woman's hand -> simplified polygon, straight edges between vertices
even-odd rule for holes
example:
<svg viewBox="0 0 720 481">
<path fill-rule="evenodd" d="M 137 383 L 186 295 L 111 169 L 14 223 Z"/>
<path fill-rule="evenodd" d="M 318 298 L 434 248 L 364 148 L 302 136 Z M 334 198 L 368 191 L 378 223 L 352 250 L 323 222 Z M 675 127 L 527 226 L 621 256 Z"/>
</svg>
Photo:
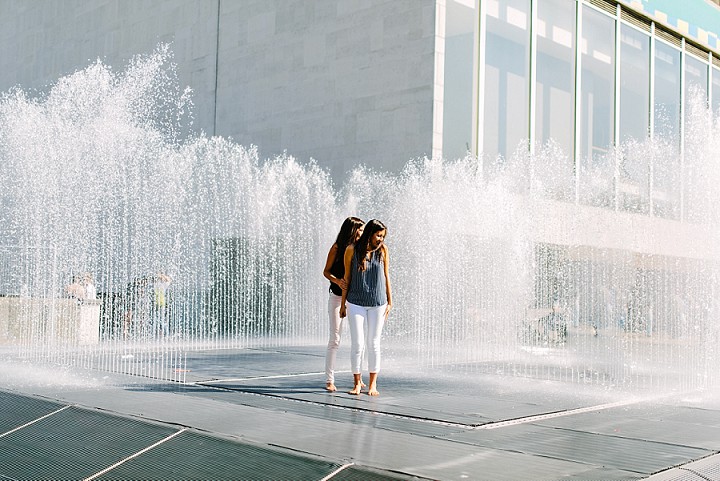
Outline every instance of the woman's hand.
<svg viewBox="0 0 720 481">
<path fill-rule="evenodd" d="M 341 319 L 346 317 L 346 307 L 344 303 L 340 306 L 339 315 L 339 316 Z"/>
<path fill-rule="evenodd" d="M 347 284 L 344 278 L 336 278 L 335 279 L 333 282 L 338 285 L 341 289 L 345 290 L 347 288 Z"/>
<path fill-rule="evenodd" d="M 389 315 L 390 311 L 392 308 L 392 303 L 388 303 L 386 307 L 385 314 L 385 319 L 387 319 Z"/>
</svg>

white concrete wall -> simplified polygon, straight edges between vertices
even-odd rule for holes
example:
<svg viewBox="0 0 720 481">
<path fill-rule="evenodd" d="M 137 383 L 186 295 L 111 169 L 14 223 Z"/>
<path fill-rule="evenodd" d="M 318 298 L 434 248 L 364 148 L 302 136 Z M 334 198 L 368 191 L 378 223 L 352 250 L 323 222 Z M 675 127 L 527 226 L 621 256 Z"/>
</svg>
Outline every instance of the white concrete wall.
<svg viewBox="0 0 720 481">
<path fill-rule="evenodd" d="M 262 157 L 272 157 L 285 151 L 304 162 L 313 157 L 340 182 L 347 170 L 361 163 L 378 169 L 397 171 L 411 158 L 431 154 L 432 132 L 433 63 L 435 0 L 0 0 L 0 92 L 17 85 L 23 88 L 44 90 L 60 77 L 81 69 L 98 59 L 121 71 L 135 54 L 151 53 L 160 42 L 172 42 L 181 86 L 190 86 L 194 92 L 195 130 L 230 137 L 243 144 L 256 144 Z"/>
<path fill-rule="evenodd" d="M 662 256 L 670 258 L 694 258 L 720 261 L 720 251 L 717 247 L 719 234 L 714 226 L 706 226 L 623 212 L 544 199 L 518 197 L 518 202 L 533 220 L 529 236 L 534 242 L 568 246 L 591 246 L 598 249 L 623 250 L 641 254 Z"/>
<path fill-rule="evenodd" d="M 79 345 L 90 345 L 99 343 L 100 316 L 101 306 L 100 301 L 92 300 L 79 304 L 75 299 L 4 297 L 0 299 L 0 345 L 25 345 L 41 342 L 48 342 L 66 346 Z"/>
<path fill-rule="evenodd" d="M 323 166 L 330 167 L 336 181 L 348 170 L 360 163 L 379 169 L 397 171 L 411 158 L 431 154 L 434 39 L 434 0 L 327 0 L 311 1 L 257 0 L 236 2 L 226 1 L 221 4 L 218 92 L 218 134 L 232 137 L 244 144 L 253 143 L 259 146 L 262 155 L 272 156 L 284 150 L 302 160 L 313 157 Z"/>
<path fill-rule="evenodd" d="M 196 124 L 204 129 L 212 126 L 215 76 L 217 9 L 217 2 L 195 0 L 0 0 L 0 91 L 6 91 L 13 86 L 44 91 L 59 78 L 84 68 L 99 59 L 121 72 L 134 55 L 151 53 L 160 42 L 172 43 L 181 85 L 190 85 L 194 91 L 195 114 Z"/>
</svg>

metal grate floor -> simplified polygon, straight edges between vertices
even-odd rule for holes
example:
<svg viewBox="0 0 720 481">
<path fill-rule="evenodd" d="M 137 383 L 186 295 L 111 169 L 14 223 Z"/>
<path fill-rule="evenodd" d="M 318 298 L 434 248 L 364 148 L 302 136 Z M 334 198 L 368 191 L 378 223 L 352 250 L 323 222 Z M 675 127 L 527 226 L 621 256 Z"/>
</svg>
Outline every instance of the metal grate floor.
<svg viewBox="0 0 720 481">
<path fill-rule="evenodd" d="M 383 481 L 421 479 L 362 466 L 344 466 L 338 462 L 292 451 L 288 449 L 203 433 L 196 430 L 47 401 L 0 390 L 0 479 L 19 480 L 73 480 L 86 479 L 109 480 L 198 480 L 202 479 L 225 480 L 372 480 Z"/>
</svg>

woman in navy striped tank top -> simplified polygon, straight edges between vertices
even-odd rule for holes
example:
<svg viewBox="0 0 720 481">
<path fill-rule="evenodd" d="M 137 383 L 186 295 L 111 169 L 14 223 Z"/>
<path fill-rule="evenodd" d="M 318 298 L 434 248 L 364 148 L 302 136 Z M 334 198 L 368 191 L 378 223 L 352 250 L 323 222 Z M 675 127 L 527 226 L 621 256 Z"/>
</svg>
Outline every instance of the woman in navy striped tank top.
<svg viewBox="0 0 720 481">
<path fill-rule="evenodd" d="M 383 326 L 392 307 L 392 298 L 389 274 L 389 253 L 384 241 L 387 230 L 384 224 L 378 220 L 373 219 L 365 225 L 363 233 L 356 244 L 348 247 L 345 252 L 345 276 L 346 286 L 343 290 L 340 308 L 340 316 L 344 318 L 347 311 L 351 337 L 351 364 L 354 380 L 354 388 L 348 393 L 359 395 L 363 386 L 361 368 L 362 355 L 365 349 L 365 339 L 364 330 L 367 323 L 369 384 L 367 393 L 372 396 L 378 396 L 377 378 L 380 367 L 380 342 Z"/>
<path fill-rule="evenodd" d="M 339 315 L 342 291 L 346 286 L 344 278 L 345 271 L 344 262 L 344 254 L 347 247 L 357 242 L 363 230 L 364 222 L 356 217 L 347 217 L 343 223 L 338 234 L 335 242 L 329 250 L 323 274 L 330 282 L 328 306 L 329 322 L 329 338 L 327 347 L 325 367 L 326 377 L 326 390 L 330 392 L 336 391 L 334 380 L 334 367 L 341 336 L 342 317 Z"/>
</svg>

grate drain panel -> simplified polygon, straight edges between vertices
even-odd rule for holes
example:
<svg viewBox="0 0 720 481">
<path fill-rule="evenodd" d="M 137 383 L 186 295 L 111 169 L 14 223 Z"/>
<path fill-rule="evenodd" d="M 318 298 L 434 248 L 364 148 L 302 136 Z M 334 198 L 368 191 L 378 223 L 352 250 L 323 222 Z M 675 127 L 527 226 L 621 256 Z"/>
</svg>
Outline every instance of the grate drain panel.
<svg viewBox="0 0 720 481">
<path fill-rule="evenodd" d="M 386 481 L 425 480 L 428 478 L 422 478 L 370 468 L 369 467 L 354 465 L 343 470 L 330 478 L 330 481 Z"/>
<path fill-rule="evenodd" d="M 165 480 L 230 479 L 276 480 L 321 479 L 339 468 L 338 464 L 308 456 L 303 456 L 289 451 L 206 435 L 193 431 L 186 431 L 148 451 L 114 468 L 96 479 L 99 480 L 133 480 L 142 479 Z"/>
<path fill-rule="evenodd" d="M 53 402 L 26 396 L 14 394 L 9 392 L 0 390 L 0 435 L 55 411 L 63 407 L 63 404 Z"/>
<path fill-rule="evenodd" d="M 92 475 L 164 438 L 177 431 L 176 429 L 75 407 L 71 407 L 1 438 L 0 439 L 0 476 L 20 480 L 43 479 L 63 480 L 70 479 L 81 479 Z"/>
</svg>

